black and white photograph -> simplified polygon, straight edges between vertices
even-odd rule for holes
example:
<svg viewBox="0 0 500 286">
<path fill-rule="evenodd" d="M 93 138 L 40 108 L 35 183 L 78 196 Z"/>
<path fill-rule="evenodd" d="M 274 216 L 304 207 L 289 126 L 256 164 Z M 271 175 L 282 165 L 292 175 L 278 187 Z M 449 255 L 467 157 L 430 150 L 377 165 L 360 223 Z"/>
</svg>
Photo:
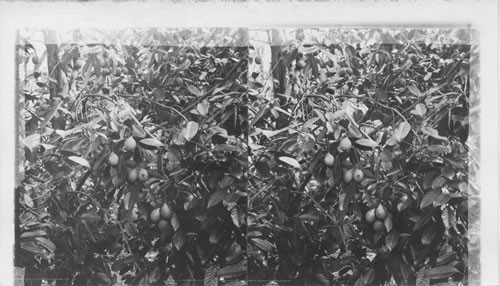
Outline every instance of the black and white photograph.
<svg viewBox="0 0 500 286">
<path fill-rule="evenodd" d="M 477 104 L 475 95 L 478 77 L 474 70 L 477 60 L 475 46 L 470 44 L 475 32 L 467 29 L 374 28 L 298 29 L 250 31 L 250 41 L 256 43 L 250 49 L 254 64 L 250 66 L 251 80 L 249 84 L 249 180 L 248 233 L 249 285 L 463 285 L 478 272 L 468 257 L 478 251 L 478 235 L 469 228 L 479 221 L 469 211 L 471 204 L 477 204 L 478 191 L 470 177 L 477 169 L 477 128 L 470 134 L 471 115 L 471 107 Z M 274 284 L 251 283 L 272 280 Z"/>
<path fill-rule="evenodd" d="M 467 17 L 446 15 L 443 21 L 384 21 L 375 8 L 411 4 L 357 3 L 373 13 L 373 21 L 350 19 L 347 15 L 356 15 L 355 9 L 327 10 L 327 4 L 304 5 L 305 19 L 299 19 L 301 9 L 276 2 L 264 10 L 258 3 L 222 4 L 220 9 L 169 3 L 179 9 L 166 12 L 164 23 L 159 15 L 169 5 L 141 3 L 127 8 L 127 3 L 89 4 L 76 3 L 58 11 L 71 11 L 54 26 L 55 9 L 13 9 L 18 15 L 34 13 L 32 21 L 7 24 L 0 19 L 0 36 L 11 35 L 0 47 L 3 62 L 13 69 L 0 66 L 6 108 L 13 110 L 4 133 L 13 143 L 3 149 L 10 172 L 0 213 L 5 240 L 1 247 L 10 269 L 3 270 L 15 286 L 126 286 L 166 285 L 245 286 L 489 286 L 498 284 L 498 189 L 498 54 L 498 44 L 484 28 L 490 19 L 474 22 Z M 83 11 L 96 11 L 101 7 L 117 7 L 94 14 L 83 15 Z M 331 10 L 339 18 L 328 18 Z M 464 15 L 463 9 L 457 8 L 457 15 Z"/>
</svg>

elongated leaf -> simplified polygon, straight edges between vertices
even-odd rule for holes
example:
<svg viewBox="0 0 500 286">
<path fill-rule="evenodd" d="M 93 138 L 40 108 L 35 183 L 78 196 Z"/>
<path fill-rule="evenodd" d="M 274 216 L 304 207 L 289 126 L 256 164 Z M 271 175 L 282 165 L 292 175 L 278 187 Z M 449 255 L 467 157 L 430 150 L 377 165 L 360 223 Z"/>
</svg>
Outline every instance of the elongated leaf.
<svg viewBox="0 0 500 286">
<path fill-rule="evenodd" d="M 439 190 L 431 190 L 425 194 L 420 204 L 420 208 L 422 209 L 426 207 L 427 206 L 431 205 L 434 201 L 438 199 L 441 193 L 441 191 Z"/>
<path fill-rule="evenodd" d="M 460 272 L 455 268 L 451 266 L 447 265 L 445 266 L 439 266 L 426 271 L 425 278 L 430 279 L 439 279 L 448 278 L 455 274 Z"/>
<path fill-rule="evenodd" d="M 36 237 L 35 239 L 38 243 L 40 245 L 47 249 L 48 251 L 52 253 L 53 252 L 56 250 L 56 246 L 49 239 L 42 237 Z"/>
<path fill-rule="evenodd" d="M 363 275 L 363 281 L 365 284 L 366 285 L 371 285 L 375 278 L 375 270 L 372 268 L 370 268 L 368 272 Z"/>
<path fill-rule="evenodd" d="M 407 136 L 411 129 L 411 125 L 408 122 L 404 121 L 399 124 L 397 129 L 395 130 L 394 135 L 398 142 L 400 142 Z"/>
<path fill-rule="evenodd" d="M 409 91 L 415 95 L 419 97 L 423 95 L 422 94 L 420 90 L 415 86 L 413 85 L 409 85 L 408 88 Z"/>
<path fill-rule="evenodd" d="M 438 140 L 444 141 L 448 141 L 448 139 L 446 137 L 440 136 L 437 130 L 431 127 L 425 126 L 426 127 L 422 127 L 421 130 L 423 133 L 434 138 Z"/>
<path fill-rule="evenodd" d="M 274 248 L 274 245 L 267 241 L 259 238 L 252 238 L 251 241 L 260 249 L 264 251 L 269 252 Z"/>
<path fill-rule="evenodd" d="M 428 224 L 424 230 L 421 237 L 421 241 L 423 245 L 429 245 L 432 241 L 436 235 L 436 227 L 432 224 Z"/>
<path fill-rule="evenodd" d="M 179 230 L 175 232 L 173 236 L 172 241 L 175 247 L 179 250 L 181 249 L 185 242 L 185 235 L 181 228 Z"/>
<path fill-rule="evenodd" d="M 451 251 L 451 252 L 446 253 L 437 258 L 436 261 L 437 264 L 446 264 L 456 259 L 457 256 L 455 251 Z"/>
<path fill-rule="evenodd" d="M 23 139 L 23 144 L 31 150 L 32 150 L 40 144 L 40 140 L 41 138 L 40 134 L 36 133 L 35 133 Z"/>
<path fill-rule="evenodd" d="M 428 278 L 425 277 L 425 273 L 426 274 L 425 268 L 421 268 L 417 273 L 416 280 L 416 286 L 429 286 L 430 282 Z"/>
<path fill-rule="evenodd" d="M 157 139 L 155 138 L 148 138 L 140 140 L 140 143 L 146 145 L 153 147 L 162 147 L 164 144 Z"/>
<path fill-rule="evenodd" d="M 32 208 L 34 207 L 34 204 L 32 199 L 29 194 L 25 193 L 23 196 L 25 204 L 29 207 Z"/>
<path fill-rule="evenodd" d="M 385 241 L 385 245 L 391 250 L 392 250 L 397 246 L 399 238 L 399 233 L 396 231 L 398 230 L 393 230 L 386 236 Z"/>
<path fill-rule="evenodd" d="M 223 190 L 219 190 L 214 193 L 212 193 L 208 202 L 207 208 L 210 208 L 216 205 L 222 201 L 225 196 L 225 191 Z"/>
<path fill-rule="evenodd" d="M 199 127 L 198 123 L 197 123 L 193 121 L 189 121 L 184 129 L 183 128 L 182 134 L 185 140 L 188 141 L 189 141 L 195 137 L 198 131 Z"/>
<path fill-rule="evenodd" d="M 86 159 L 76 156 L 69 156 L 68 159 L 85 167 L 90 168 L 90 164 L 89 163 Z"/>
<path fill-rule="evenodd" d="M 20 237 L 22 239 L 33 237 L 35 237 L 44 236 L 48 234 L 43 230 L 32 230 L 34 231 L 23 232 Z"/>
<path fill-rule="evenodd" d="M 202 95 L 201 91 L 196 87 L 192 85 L 187 85 L 187 88 L 189 92 L 198 97 Z"/>
<path fill-rule="evenodd" d="M 216 276 L 217 270 L 215 266 L 214 265 L 210 265 L 206 270 L 205 272 L 204 281 L 204 286 L 217 286 L 218 284 L 218 280 Z"/>
<path fill-rule="evenodd" d="M 423 117 L 426 114 L 427 110 L 426 105 L 421 103 L 420 103 L 415 106 L 415 113 L 418 115 Z"/>
<path fill-rule="evenodd" d="M 222 268 L 217 271 L 217 276 L 227 278 L 232 278 L 241 276 L 247 273 L 247 266 L 242 264 L 235 264 L 237 265 L 232 265 Z"/>
<path fill-rule="evenodd" d="M 181 225 L 179 222 L 179 218 L 178 220 L 177 215 L 176 213 L 172 213 L 172 217 L 170 219 L 170 224 L 171 224 L 173 229 L 175 230 L 173 231 L 177 231 Z"/>
<path fill-rule="evenodd" d="M 356 140 L 355 143 L 356 144 L 366 147 L 370 148 L 374 148 L 378 146 L 378 145 L 374 140 L 366 138 L 364 138 L 362 139 Z"/>
<path fill-rule="evenodd" d="M 239 213 L 237 207 L 233 207 L 231 210 L 231 218 L 235 226 L 239 228 L 240 226 Z"/>
<path fill-rule="evenodd" d="M 300 168 L 301 167 L 299 163 L 296 159 L 289 157 L 285 156 L 283 156 L 278 158 L 279 160 L 291 166 L 296 168 Z"/>
</svg>

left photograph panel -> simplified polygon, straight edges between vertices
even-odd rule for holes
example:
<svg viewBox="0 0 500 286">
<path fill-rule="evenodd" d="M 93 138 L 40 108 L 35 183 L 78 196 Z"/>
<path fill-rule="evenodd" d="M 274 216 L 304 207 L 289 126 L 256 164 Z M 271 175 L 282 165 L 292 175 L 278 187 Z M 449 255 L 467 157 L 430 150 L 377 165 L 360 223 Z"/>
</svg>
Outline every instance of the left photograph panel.
<svg viewBox="0 0 500 286">
<path fill-rule="evenodd" d="M 17 117 L 17 160 L 15 242 L 16 285 L 245 285 L 247 272 L 246 237 L 247 196 L 246 191 L 248 162 L 247 145 L 247 101 L 248 33 L 246 29 L 195 28 L 189 29 L 55 30 L 19 30 L 16 51 L 17 83 L 16 107 Z"/>
</svg>

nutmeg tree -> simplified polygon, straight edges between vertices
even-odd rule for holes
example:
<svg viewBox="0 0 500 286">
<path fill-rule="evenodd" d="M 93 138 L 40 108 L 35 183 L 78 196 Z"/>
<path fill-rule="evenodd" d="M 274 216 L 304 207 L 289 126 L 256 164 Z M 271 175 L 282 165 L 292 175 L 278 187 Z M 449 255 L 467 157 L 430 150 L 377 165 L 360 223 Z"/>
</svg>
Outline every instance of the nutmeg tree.
<svg viewBox="0 0 500 286">
<path fill-rule="evenodd" d="M 458 35 L 447 30 L 393 29 L 308 29 L 292 31 L 282 30 L 289 42 L 269 43 L 272 51 L 269 70 L 286 65 L 285 81 L 274 74 L 274 90 L 268 88 L 269 75 L 257 74 L 249 81 L 250 107 L 250 146 L 248 230 L 249 280 L 297 285 L 438 285 L 445 283 L 456 284 L 468 280 L 468 198 L 471 193 L 469 172 L 471 149 L 477 150 L 477 142 L 471 142 L 469 136 L 469 107 L 476 100 L 469 92 L 471 83 L 477 81 L 477 75 L 470 72 L 470 64 L 476 60 L 468 44 L 456 44 Z M 253 57 L 265 52 L 266 31 L 257 30 L 250 33 L 255 44 Z M 250 69 L 259 73 L 260 69 L 251 65 Z M 274 30 L 272 36 L 282 31 Z"/>
<path fill-rule="evenodd" d="M 59 80 L 50 76 L 49 71 L 36 70 L 20 80 L 26 83 L 23 92 L 24 105 L 22 110 L 24 133 L 22 140 L 24 177 L 16 190 L 19 196 L 17 203 L 19 222 L 17 226 L 16 266 L 26 268 L 25 279 L 33 285 L 41 285 L 43 280 L 56 285 L 141 285 L 177 283 L 192 285 L 200 281 L 234 283 L 246 274 L 246 179 L 247 157 L 245 148 L 247 124 L 246 94 L 247 47 L 225 41 L 227 36 L 236 41 L 242 32 L 225 29 L 181 30 L 160 31 L 154 30 L 139 30 L 132 43 L 123 32 L 103 36 L 120 44 L 80 44 L 65 42 L 59 45 L 57 56 L 48 62 L 56 61 L 60 73 L 67 77 L 67 85 L 52 96 L 47 96 Z M 18 47 L 22 60 L 29 60 L 33 55 L 33 44 Z"/>
</svg>

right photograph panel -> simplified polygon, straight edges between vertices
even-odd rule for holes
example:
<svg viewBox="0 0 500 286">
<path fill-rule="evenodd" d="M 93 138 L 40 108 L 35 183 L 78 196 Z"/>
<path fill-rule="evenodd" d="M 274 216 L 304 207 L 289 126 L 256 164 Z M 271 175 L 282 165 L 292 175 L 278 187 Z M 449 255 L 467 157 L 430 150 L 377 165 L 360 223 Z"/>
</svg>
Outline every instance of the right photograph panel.
<svg viewBox="0 0 500 286">
<path fill-rule="evenodd" d="M 475 178 L 479 164 L 478 71 L 477 39 L 473 30 L 464 28 L 375 28 L 302 29 L 298 28 L 249 30 L 249 85 L 248 254 L 248 285 L 464 285 L 479 279 L 479 187 Z"/>
</svg>

